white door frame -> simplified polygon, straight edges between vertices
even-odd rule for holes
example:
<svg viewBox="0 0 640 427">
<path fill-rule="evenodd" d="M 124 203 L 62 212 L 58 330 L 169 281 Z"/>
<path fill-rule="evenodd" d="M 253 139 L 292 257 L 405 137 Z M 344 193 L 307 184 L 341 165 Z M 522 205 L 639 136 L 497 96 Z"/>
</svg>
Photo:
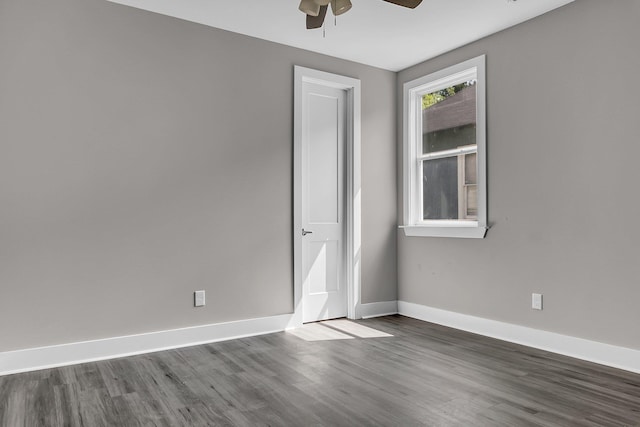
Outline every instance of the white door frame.
<svg viewBox="0 0 640 427">
<path fill-rule="evenodd" d="M 361 84 L 359 79 L 352 78 L 298 66 L 294 66 L 294 116 L 293 183 L 293 241 L 294 251 L 293 255 L 294 275 L 294 312 L 289 327 L 298 327 L 302 325 L 302 306 L 303 302 L 302 287 L 302 186 L 302 123 L 303 83 L 307 82 L 345 90 L 347 95 L 347 120 L 345 192 L 346 198 L 345 212 L 346 216 L 346 228 L 345 232 L 346 244 L 345 256 L 348 318 L 353 319 L 360 318 L 361 256 L 361 95 Z"/>
</svg>

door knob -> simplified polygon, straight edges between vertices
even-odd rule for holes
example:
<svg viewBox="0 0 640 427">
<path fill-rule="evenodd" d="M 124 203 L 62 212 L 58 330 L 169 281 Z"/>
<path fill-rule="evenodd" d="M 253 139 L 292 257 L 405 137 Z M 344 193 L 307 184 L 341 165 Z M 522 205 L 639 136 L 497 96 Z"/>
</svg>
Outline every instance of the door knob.
<svg viewBox="0 0 640 427">
<path fill-rule="evenodd" d="M 307 234 L 311 234 L 314 232 L 310 231 L 306 231 L 303 227 L 302 232 L 302 236 L 306 236 Z"/>
</svg>

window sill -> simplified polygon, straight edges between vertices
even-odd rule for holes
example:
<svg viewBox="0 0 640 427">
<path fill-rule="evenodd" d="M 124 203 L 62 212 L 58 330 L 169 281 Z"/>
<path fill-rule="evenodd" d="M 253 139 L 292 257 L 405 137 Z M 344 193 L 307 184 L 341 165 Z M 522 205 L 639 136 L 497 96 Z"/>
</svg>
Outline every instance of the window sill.
<svg viewBox="0 0 640 427">
<path fill-rule="evenodd" d="M 489 228 L 481 226 L 433 226 L 413 225 L 411 226 L 399 226 L 399 228 L 403 229 L 405 236 L 412 237 L 439 237 L 462 238 L 484 238 Z"/>
</svg>

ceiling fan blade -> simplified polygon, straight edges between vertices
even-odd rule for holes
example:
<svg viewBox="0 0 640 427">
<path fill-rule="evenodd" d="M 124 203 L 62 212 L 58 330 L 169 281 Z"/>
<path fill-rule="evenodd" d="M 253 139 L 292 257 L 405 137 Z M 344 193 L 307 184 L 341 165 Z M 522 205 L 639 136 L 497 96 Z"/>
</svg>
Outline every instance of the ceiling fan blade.
<svg viewBox="0 0 640 427">
<path fill-rule="evenodd" d="M 384 1 L 409 8 L 414 8 L 418 6 L 422 1 L 423 0 L 384 0 Z"/>
<path fill-rule="evenodd" d="M 327 11 L 328 5 L 320 6 L 320 10 L 318 16 L 314 16 L 308 15 L 306 17 L 306 29 L 314 29 L 322 27 Z"/>
</svg>

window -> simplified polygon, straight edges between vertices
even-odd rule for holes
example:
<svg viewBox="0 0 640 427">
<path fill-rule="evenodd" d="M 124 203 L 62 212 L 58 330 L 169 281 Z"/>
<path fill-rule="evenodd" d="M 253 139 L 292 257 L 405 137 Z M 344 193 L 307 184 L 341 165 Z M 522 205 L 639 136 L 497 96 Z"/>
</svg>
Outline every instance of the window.
<svg viewBox="0 0 640 427">
<path fill-rule="evenodd" d="M 407 236 L 467 237 L 483 238 L 486 233 L 486 150 L 485 97 L 485 57 L 481 56 L 404 84 L 404 223 L 402 227 Z"/>
</svg>

